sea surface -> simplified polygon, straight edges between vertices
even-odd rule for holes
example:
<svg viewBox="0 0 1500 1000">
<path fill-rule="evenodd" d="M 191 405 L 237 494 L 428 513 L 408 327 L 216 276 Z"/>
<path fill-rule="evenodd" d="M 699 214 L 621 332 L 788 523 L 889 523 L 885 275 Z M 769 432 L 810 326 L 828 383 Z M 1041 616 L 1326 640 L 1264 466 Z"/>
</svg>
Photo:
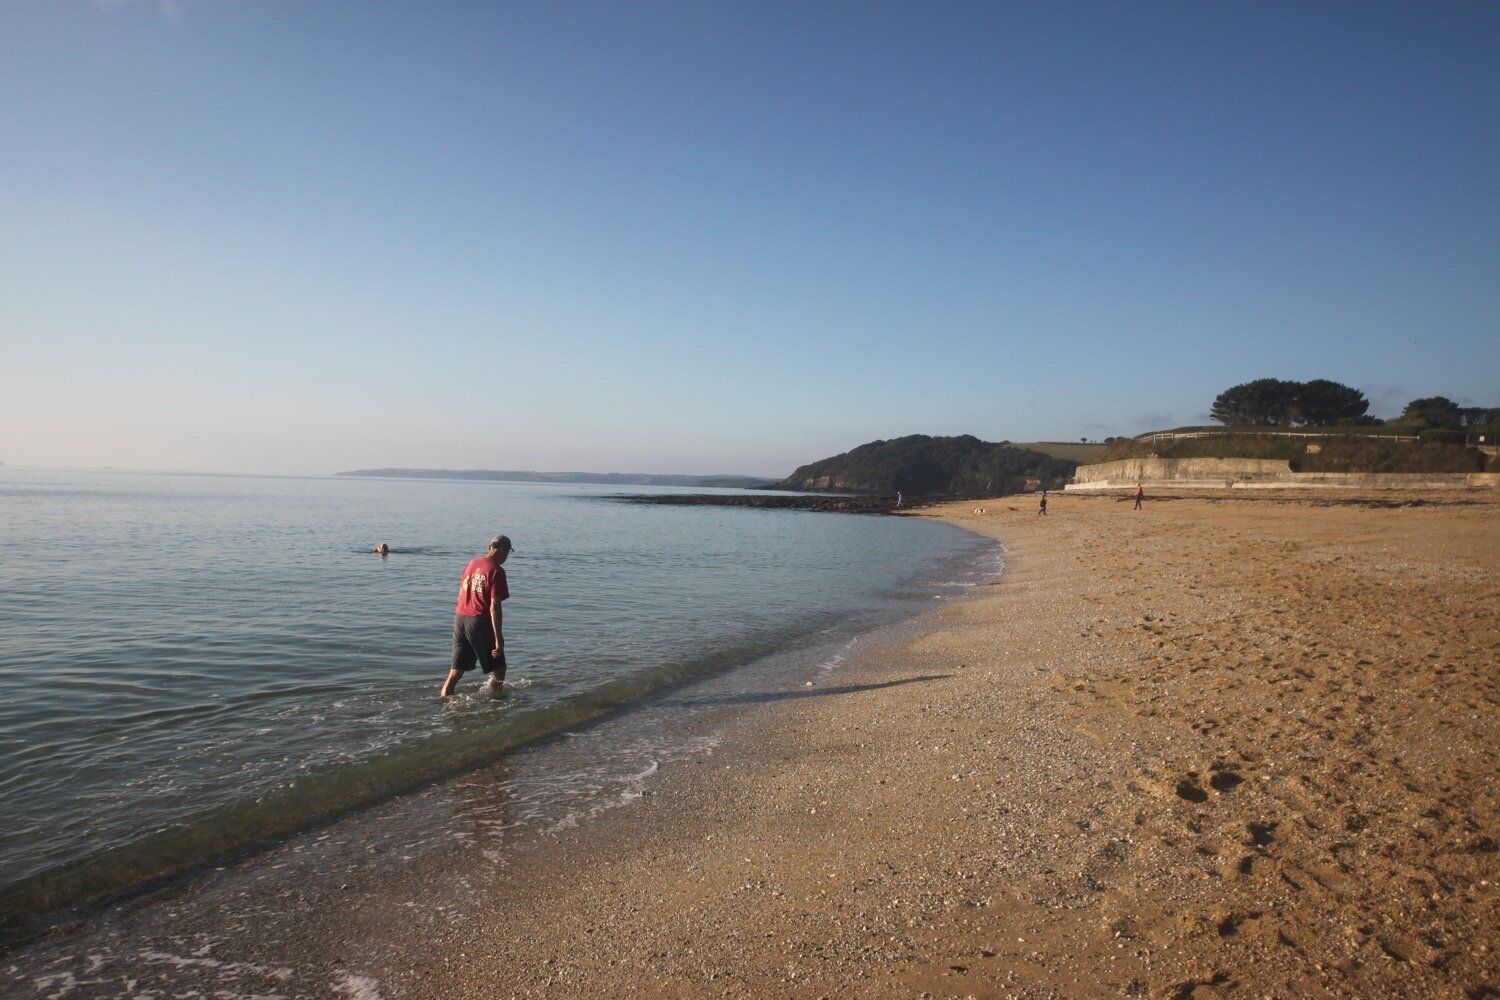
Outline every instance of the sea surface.
<svg viewBox="0 0 1500 1000">
<path fill-rule="evenodd" d="M 624 801 L 664 763 L 705 750 L 703 729 L 676 724 L 699 703 L 670 694 L 711 678 L 715 704 L 836 681 L 837 665 L 868 631 L 962 594 L 1001 571 L 998 546 L 952 527 L 914 519 L 731 508 L 634 505 L 613 498 L 623 492 L 674 492 L 662 489 L 456 481 L 208 476 L 0 469 L 0 930 L 284 835 L 550 741 L 549 770 L 508 807 L 506 823 L 566 826 Z M 514 539 L 505 616 L 509 671 L 506 697 L 490 698 L 474 672 L 446 703 L 435 697 L 447 665 L 459 571 L 499 531 Z M 609 742 L 565 739 L 587 721 L 654 699 L 648 728 Z"/>
</svg>

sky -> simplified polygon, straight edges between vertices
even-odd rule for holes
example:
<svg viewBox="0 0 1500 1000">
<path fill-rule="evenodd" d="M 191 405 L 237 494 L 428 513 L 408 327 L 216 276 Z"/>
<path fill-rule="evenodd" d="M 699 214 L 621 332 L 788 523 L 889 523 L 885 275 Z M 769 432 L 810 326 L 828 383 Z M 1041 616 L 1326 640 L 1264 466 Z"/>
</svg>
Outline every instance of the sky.
<svg viewBox="0 0 1500 1000">
<path fill-rule="evenodd" d="M 778 2 L 396 2 L 392 0 L 4 0 L 0 17 L 0 460 L 11 465 L 291 474 L 399 467 L 785 476 L 798 466 L 882 437 L 971 434 L 990 441 L 1093 440 L 1203 423 L 1217 393 L 1254 378 L 1331 379 L 1363 390 L 1376 416 L 1395 417 L 1409 400 L 1442 394 L 1464 405 L 1500 406 L 1500 3 L 1485 2 Z"/>
</svg>

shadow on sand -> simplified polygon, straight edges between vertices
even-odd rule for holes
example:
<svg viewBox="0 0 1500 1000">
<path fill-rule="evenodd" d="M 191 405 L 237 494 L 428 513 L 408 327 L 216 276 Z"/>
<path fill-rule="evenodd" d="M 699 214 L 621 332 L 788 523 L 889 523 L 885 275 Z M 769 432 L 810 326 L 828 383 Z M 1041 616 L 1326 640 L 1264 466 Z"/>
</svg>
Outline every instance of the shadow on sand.
<svg viewBox="0 0 1500 1000">
<path fill-rule="evenodd" d="M 711 705 L 732 705 L 764 703 L 815 697 L 822 697 L 876 690 L 909 684 L 946 679 L 951 675 L 924 675 L 868 684 L 816 687 L 787 691 L 763 692 L 752 692 L 701 698 L 684 698 L 663 700 L 660 704 L 675 707 L 699 707 Z"/>
</svg>

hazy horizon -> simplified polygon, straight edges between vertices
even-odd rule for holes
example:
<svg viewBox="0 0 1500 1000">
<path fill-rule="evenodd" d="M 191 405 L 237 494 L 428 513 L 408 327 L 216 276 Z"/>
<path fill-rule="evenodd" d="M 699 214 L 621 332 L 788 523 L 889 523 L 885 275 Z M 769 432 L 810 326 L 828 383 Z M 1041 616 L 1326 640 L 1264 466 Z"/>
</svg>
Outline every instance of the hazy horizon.
<svg viewBox="0 0 1500 1000">
<path fill-rule="evenodd" d="M 357 468 L 297 473 L 267 472 L 246 472 L 229 469 L 194 470 L 190 469 L 119 467 L 111 465 L 94 466 L 36 463 L 9 463 L 0 458 L 0 467 L 57 472 L 118 472 L 124 474 L 228 476 L 302 478 L 327 478 L 383 471 L 406 471 L 472 473 L 491 473 L 499 475 L 659 477 L 674 477 L 708 479 L 721 478 L 748 478 L 778 481 L 787 478 L 799 467 L 851 450 L 855 445 L 840 452 L 802 459 L 783 473 L 768 475 L 730 471 L 702 472 L 679 472 L 668 470 L 564 469 L 502 469 L 477 466 L 397 466 L 381 464 Z M 1011 442 L 1020 447 L 1030 444 L 1069 444 L 1078 443 L 1048 439 L 1034 442 Z"/>
</svg>

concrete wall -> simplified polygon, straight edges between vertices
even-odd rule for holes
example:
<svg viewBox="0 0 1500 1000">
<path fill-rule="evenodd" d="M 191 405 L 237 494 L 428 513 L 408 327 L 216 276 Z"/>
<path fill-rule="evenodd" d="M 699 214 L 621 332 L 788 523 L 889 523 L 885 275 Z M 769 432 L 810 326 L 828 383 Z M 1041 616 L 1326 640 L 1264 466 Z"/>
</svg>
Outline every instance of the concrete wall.
<svg viewBox="0 0 1500 1000">
<path fill-rule="evenodd" d="M 1073 483 L 1064 488 L 1069 491 L 1133 489 L 1137 481 L 1157 488 L 1187 489 L 1359 488 L 1364 489 L 1456 489 L 1480 487 L 1500 488 L 1500 473 L 1436 474 L 1332 473 L 1298 473 L 1291 470 L 1289 463 L 1275 460 L 1198 458 L 1188 459 L 1143 458 L 1079 466 Z"/>
<path fill-rule="evenodd" d="M 1185 459 L 1137 458 L 1077 467 L 1073 484 L 1081 485 L 1101 482 L 1133 484 L 1137 481 L 1214 480 L 1220 483 L 1239 481 L 1271 481 L 1292 474 L 1289 463 L 1283 460 L 1197 458 Z"/>
</svg>

